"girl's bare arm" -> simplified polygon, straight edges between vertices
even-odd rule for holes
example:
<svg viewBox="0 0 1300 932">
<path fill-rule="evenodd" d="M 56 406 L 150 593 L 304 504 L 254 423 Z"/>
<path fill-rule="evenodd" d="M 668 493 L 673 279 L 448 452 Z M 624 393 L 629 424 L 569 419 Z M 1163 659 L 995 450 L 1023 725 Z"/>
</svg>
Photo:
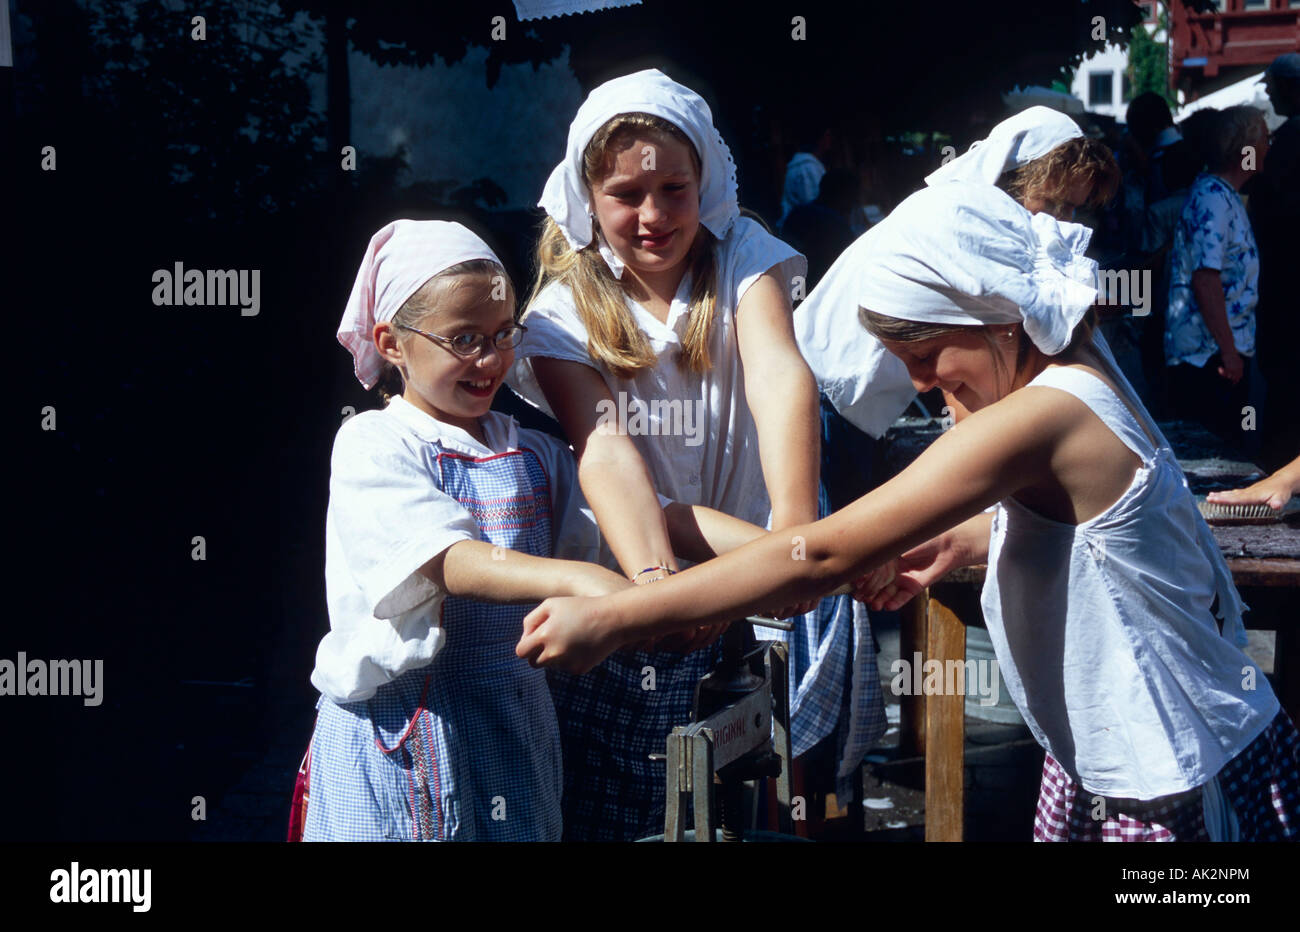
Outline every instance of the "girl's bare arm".
<svg viewBox="0 0 1300 932">
<path fill-rule="evenodd" d="M 895 572 L 882 579 L 867 578 L 855 585 L 854 597 L 874 610 L 894 611 L 900 608 L 922 591 L 958 567 L 985 562 L 987 558 L 991 533 L 992 514 L 982 512 L 959 525 L 903 553 L 894 564 Z"/>
<path fill-rule="evenodd" d="M 664 512 L 673 548 L 677 556 L 695 562 L 702 562 L 735 549 L 766 534 L 766 529 L 713 509 L 674 502 L 664 507 Z"/>
<path fill-rule="evenodd" d="M 903 473 L 850 506 L 818 522 L 773 533 L 647 589 L 626 590 L 602 600 L 549 600 L 528 616 L 518 653 L 537 663 L 557 662 L 566 669 L 586 669 L 625 641 L 742 616 L 775 604 L 790 604 L 822 595 L 976 515 L 989 505 L 1051 475 L 1051 456 L 1073 425 L 1071 408 L 1060 404 L 1057 392 L 1028 390 L 974 414 L 942 436 Z"/>
<path fill-rule="evenodd" d="M 594 368 L 578 363 L 538 357 L 533 359 L 534 372 L 551 408 L 574 447 L 578 462 L 579 484 L 614 555 L 628 578 L 651 566 L 677 568 L 664 515 L 647 468 L 631 439 L 602 427 L 600 419 L 601 401 L 613 402 L 608 386 Z"/>
<path fill-rule="evenodd" d="M 542 558 L 475 540 L 464 540 L 452 545 L 423 566 L 419 571 L 451 596 L 501 603 L 534 603 L 553 596 L 597 596 L 615 592 L 632 584 L 618 574 L 595 564 L 577 561 Z"/>
<path fill-rule="evenodd" d="M 1207 497 L 1210 502 L 1231 505 L 1266 504 L 1276 511 L 1282 509 L 1292 497 L 1300 491 L 1300 456 L 1273 474 L 1243 489 L 1209 493 Z"/>
<path fill-rule="evenodd" d="M 791 299 L 776 276 L 769 270 L 746 291 L 737 308 L 737 341 L 744 372 L 746 399 L 757 429 L 762 470 L 772 506 L 772 528 L 776 530 L 816 520 L 820 448 L 820 426 L 817 383 L 799 350 L 793 332 Z"/>
</svg>

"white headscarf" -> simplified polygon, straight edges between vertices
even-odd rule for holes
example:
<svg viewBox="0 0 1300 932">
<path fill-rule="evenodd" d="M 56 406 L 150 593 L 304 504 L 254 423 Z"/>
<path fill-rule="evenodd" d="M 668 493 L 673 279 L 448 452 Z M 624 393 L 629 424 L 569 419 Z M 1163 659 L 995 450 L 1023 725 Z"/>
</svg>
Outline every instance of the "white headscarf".
<svg viewBox="0 0 1300 932">
<path fill-rule="evenodd" d="M 612 118 L 623 113 L 646 113 L 663 118 L 679 128 L 693 143 L 701 162 L 700 193 L 700 221 L 718 240 L 725 237 L 739 214 L 735 165 L 729 150 L 714 126 L 710 108 L 699 95 L 653 68 L 608 81 L 593 90 L 578 111 L 570 126 L 565 159 L 552 171 L 538 204 L 555 220 L 573 249 L 580 249 L 592 242 L 594 230 L 592 205 L 582 163 L 583 152 L 597 131 Z M 621 277 L 623 264 L 599 235 L 598 248 L 615 277 Z"/>
<path fill-rule="evenodd" d="M 1096 300 L 1096 262 L 1084 256 L 1092 232 L 1082 225 L 1058 222 L 1048 214 L 1031 214 L 995 185 L 956 181 L 916 191 L 867 234 L 867 245 L 856 258 L 862 269 L 854 304 L 899 319 L 938 324 L 975 325 L 1022 323 L 1033 344 L 1046 355 L 1055 356 L 1068 345 L 1075 326 Z"/>
<path fill-rule="evenodd" d="M 924 179 L 927 185 L 959 180 L 994 184 L 1002 174 L 1041 157 L 1060 145 L 1072 139 L 1082 137 L 1084 133 L 1070 116 L 1044 106 L 1033 106 L 997 124 L 986 139 L 974 142 L 967 152 L 942 166 Z"/>
<path fill-rule="evenodd" d="M 1031 214 L 994 185 L 954 182 L 923 189 L 906 199 L 882 223 L 868 232 L 869 243 L 856 258 L 863 268 L 856 305 L 899 319 L 936 324 L 995 324 L 1021 322 L 1037 349 L 1053 357 L 1067 346 L 1075 326 L 1096 299 L 1095 275 L 1097 264 L 1084 256 L 1092 231 L 1081 225 L 1057 221 L 1047 213 Z M 1209 525 L 1199 519 L 1198 536 L 1201 549 L 1213 567 L 1224 636 L 1244 646 L 1243 605 Z M 1170 446 L 1118 365 L 1099 332 L 1092 337 L 1106 373 L 1151 436 L 1161 448 Z"/>
<path fill-rule="evenodd" d="M 382 375 L 384 361 L 372 341 L 374 324 L 391 320 L 404 303 L 429 279 L 455 265 L 475 259 L 487 259 L 501 267 L 501 261 L 483 240 L 461 224 L 447 221 L 417 221 L 401 219 L 388 224 L 372 236 L 344 311 L 337 335 L 339 341 L 353 356 L 356 376 L 366 389 L 373 387 Z"/>
<path fill-rule="evenodd" d="M 880 437 L 916 395 L 904 366 L 858 324 L 856 301 L 862 292 L 863 254 L 875 232 L 874 226 L 844 252 L 799 308 L 794 319 L 799 346 L 817 378 L 819 387 L 842 416 L 871 436 Z M 928 185 L 953 181 L 995 183 L 1004 172 L 1041 157 L 1062 143 L 1084 134 L 1070 117 L 1046 107 L 1036 105 L 998 124 L 987 139 L 975 142 L 968 151 L 925 178 Z M 1006 319 L 988 322 L 1011 322 L 1017 319 L 1004 312 Z"/>
</svg>

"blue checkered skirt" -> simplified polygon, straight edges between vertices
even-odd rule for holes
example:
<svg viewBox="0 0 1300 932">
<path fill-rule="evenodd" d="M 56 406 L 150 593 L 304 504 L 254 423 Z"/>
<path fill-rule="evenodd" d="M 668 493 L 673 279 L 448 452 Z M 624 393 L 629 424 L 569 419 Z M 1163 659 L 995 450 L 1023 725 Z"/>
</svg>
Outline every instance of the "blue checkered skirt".
<svg viewBox="0 0 1300 932">
<path fill-rule="evenodd" d="M 619 651 L 586 675 L 574 676 L 551 669 L 548 674 L 564 751 L 564 839 L 575 841 L 629 841 L 663 832 L 667 779 L 664 761 L 650 761 L 650 754 L 663 755 L 673 727 L 690 723 L 696 683 L 716 665 L 722 653 L 720 643 L 693 653 Z M 883 734 L 886 724 L 875 651 L 866 617 L 848 596 L 822 600 L 786 638 L 791 647 L 792 744 L 796 757 L 830 734 L 838 735 L 840 793 L 847 793 L 849 780 L 871 744 Z M 850 683 L 846 681 L 845 669 L 855 669 Z"/>
<path fill-rule="evenodd" d="M 560 790 L 562 779 L 558 734 L 542 671 L 520 671 L 534 676 L 491 675 L 482 668 L 462 676 L 439 666 L 437 657 L 432 665 L 411 670 L 381 687 L 370 701 L 338 704 L 322 696 L 311 751 L 310 797 L 302 839 L 364 841 L 436 840 L 499 841 L 559 840 L 561 829 Z"/>
<path fill-rule="evenodd" d="M 381 686 L 370 700 L 338 704 L 322 696 L 311 749 L 310 796 L 303 831 L 304 840 L 380 841 L 385 840 L 547 841 L 560 839 L 562 771 L 558 728 L 544 673 L 514 655 L 528 606 L 498 605 L 448 596 L 441 605 L 441 623 L 447 634 L 446 646 L 427 665 L 407 671 Z M 439 450 L 436 455 L 439 486 L 473 514 L 485 541 L 542 557 L 551 555 L 552 533 L 548 479 L 535 453 L 525 449 L 479 459 Z"/>
<path fill-rule="evenodd" d="M 564 841 L 629 841 L 664 832 L 666 788 L 665 762 L 649 760 L 651 754 L 663 755 L 673 727 L 690 723 L 696 684 L 721 658 L 721 642 L 691 653 L 619 651 L 589 673 L 577 677 L 553 669 L 547 673 L 558 720 L 564 759 Z"/>
<path fill-rule="evenodd" d="M 586 675 L 577 677 L 551 670 L 548 677 L 560 727 L 565 769 L 564 840 L 627 841 L 663 833 L 666 790 L 665 762 L 649 760 L 649 754 L 665 754 L 667 737 L 674 727 L 690 723 L 696 683 L 720 660 L 721 643 L 689 654 L 662 652 L 620 651 Z M 866 608 L 845 595 L 821 600 L 813 611 L 797 618 L 794 632 L 758 628 L 757 637 L 783 640 L 790 648 L 790 695 L 792 751 L 797 757 L 831 734 L 837 739 L 837 792 L 847 799 L 856 768 L 887 727 L 874 643 Z M 819 514 L 824 517 L 830 510 L 824 488 L 819 495 Z"/>
<path fill-rule="evenodd" d="M 792 752 L 797 758 L 825 739 L 833 736 L 836 764 L 836 795 L 842 799 L 851 798 L 854 777 L 866 753 L 886 731 L 887 723 L 873 634 L 867 608 L 846 595 L 821 600 L 815 610 L 797 619 L 793 632 L 756 628 L 758 638 L 784 641 L 789 649 L 791 730 Z M 819 518 L 829 514 L 830 503 L 824 487 L 819 490 Z"/>
</svg>

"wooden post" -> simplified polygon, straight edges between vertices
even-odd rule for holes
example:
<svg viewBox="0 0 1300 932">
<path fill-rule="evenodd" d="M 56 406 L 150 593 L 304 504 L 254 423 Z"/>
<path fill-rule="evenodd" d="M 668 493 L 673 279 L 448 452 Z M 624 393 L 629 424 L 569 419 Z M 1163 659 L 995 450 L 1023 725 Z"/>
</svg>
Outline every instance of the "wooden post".
<svg viewBox="0 0 1300 932">
<path fill-rule="evenodd" d="M 913 695 L 909 688 L 900 697 L 900 729 L 899 758 L 917 757 L 924 754 L 926 746 L 926 704 L 924 695 Z M 923 654 L 927 651 L 928 589 L 919 594 L 903 607 L 900 613 L 900 657 L 910 668 L 917 652 Z"/>
<path fill-rule="evenodd" d="M 925 841 L 961 841 L 963 837 L 964 811 L 964 695 L 939 694 L 925 697 L 925 796 L 926 800 Z M 944 667 L 949 660 L 965 662 L 965 626 L 953 612 L 937 599 L 928 598 L 926 660 L 936 660 Z"/>
</svg>

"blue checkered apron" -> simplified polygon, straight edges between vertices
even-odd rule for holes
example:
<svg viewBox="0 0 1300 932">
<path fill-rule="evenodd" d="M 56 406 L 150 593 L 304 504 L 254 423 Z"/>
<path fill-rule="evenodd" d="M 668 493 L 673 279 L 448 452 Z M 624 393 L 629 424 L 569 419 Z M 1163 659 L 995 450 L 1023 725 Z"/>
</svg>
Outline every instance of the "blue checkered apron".
<svg viewBox="0 0 1300 932">
<path fill-rule="evenodd" d="M 619 651 L 589 673 L 578 677 L 551 670 L 548 677 L 560 725 L 565 765 L 564 813 L 565 841 L 625 841 L 663 833 L 666 786 L 665 762 L 648 760 L 651 753 L 663 755 L 671 728 L 690 722 L 696 683 L 715 666 L 721 655 L 720 643 L 693 653 Z M 785 640 L 790 646 L 792 745 L 796 757 L 834 732 L 841 761 L 841 793 L 847 793 L 852 769 L 887 728 L 875 651 L 865 611 L 857 611 L 850 596 L 823 599 L 813 611 L 797 619 L 795 632 L 764 631 L 761 636 Z M 853 669 L 852 687 L 845 687 L 845 670 Z M 824 516 L 828 507 L 823 493 L 820 504 Z"/>
<path fill-rule="evenodd" d="M 407 671 L 379 689 L 371 700 L 338 704 L 322 696 L 312 745 L 310 797 L 303 840 L 413 840 L 532 841 L 560 839 L 562 775 L 558 727 L 543 673 L 514 656 L 527 606 L 499 605 L 449 597 L 443 602 L 441 622 L 447 633 L 447 644 L 429 665 Z M 486 542 L 537 556 L 550 556 L 553 538 L 548 478 L 534 452 L 524 449 L 477 460 L 443 450 L 437 454 L 439 486 L 472 513 Z"/>
</svg>

